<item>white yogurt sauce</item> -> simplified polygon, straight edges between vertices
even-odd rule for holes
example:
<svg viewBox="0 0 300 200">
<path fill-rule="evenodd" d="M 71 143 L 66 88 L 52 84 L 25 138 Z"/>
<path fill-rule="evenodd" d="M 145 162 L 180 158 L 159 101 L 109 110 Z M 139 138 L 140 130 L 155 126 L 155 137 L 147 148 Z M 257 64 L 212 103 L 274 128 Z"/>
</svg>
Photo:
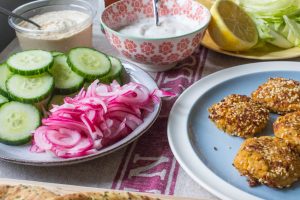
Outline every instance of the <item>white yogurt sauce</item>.
<svg viewBox="0 0 300 200">
<path fill-rule="evenodd" d="M 195 30 L 200 26 L 199 22 L 198 22 L 191 20 L 184 16 L 162 16 L 164 17 L 160 17 L 160 22 L 159 26 L 156 26 L 155 23 L 154 18 L 147 18 L 141 19 L 127 26 L 123 27 L 119 30 L 120 33 L 128 35 L 137 37 L 150 38 L 161 38 L 178 36 L 186 34 Z"/>
<path fill-rule="evenodd" d="M 23 21 L 18 25 L 20 26 L 34 31 L 16 32 L 18 37 L 21 48 L 25 50 L 30 49 L 41 49 L 51 51 L 55 50 L 58 51 L 67 51 L 71 48 L 79 46 L 90 47 L 92 46 L 92 17 L 86 13 L 74 10 L 62 10 L 60 11 L 54 11 L 48 12 L 33 16 L 30 19 L 37 23 L 41 26 L 41 31 L 37 31 L 38 29 L 37 27 L 29 23 Z"/>
<path fill-rule="evenodd" d="M 61 11 L 57 11 L 47 12 L 30 18 L 31 20 L 35 22 L 41 26 L 41 30 L 48 32 L 49 32 L 49 37 L 62 38 L 66 36 L 72 35 L 74 32 L 78 32 L 78 28 L 75 27 L 81 24 L 89 18 L 89 15 L 85 13 L 73 10 L 63 10 Z M 35 26 L 31 24 L 26 22 L 22 22 L 20 25 L 25 28 L 33 30 L 39 29 Z M 43 36 L 45 36 L 44 33 Z"/>
</svg>

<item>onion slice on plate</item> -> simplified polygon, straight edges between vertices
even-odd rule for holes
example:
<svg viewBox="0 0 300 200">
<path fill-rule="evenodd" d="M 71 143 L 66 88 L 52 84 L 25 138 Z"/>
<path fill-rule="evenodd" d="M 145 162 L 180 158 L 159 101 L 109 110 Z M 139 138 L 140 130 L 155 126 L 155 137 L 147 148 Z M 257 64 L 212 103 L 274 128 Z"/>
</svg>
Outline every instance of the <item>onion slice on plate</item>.
<svg viewBox="0 0 300 200">
<path fill-rule="evenodd" d="M 160 97 L 169 96 L 174 96 L 173 93 L 156 89 L 152 92 L 142 84 L 131 82 L 122 86 L 115 81 L 109 85 L 101 84 L 96 80 L 86 90 L 82 89 L 74 98 L 66 97 L 63 105 L 54 105 L 50 112 L 48 118 L 42 120 L 43 125 L 34 131 L 33 136 L 34 137 L 32 146 L 30 150 L 37 153 L 44 152 L 50 152 L 55 156 L 63 158 L 68 158 L 79 157 L 94 153 L 98 150 L 119 140 L 127 136 L 143 122 L 145 114 L 154 111 L 154 105 L 160 101 Z"/>
</svg>

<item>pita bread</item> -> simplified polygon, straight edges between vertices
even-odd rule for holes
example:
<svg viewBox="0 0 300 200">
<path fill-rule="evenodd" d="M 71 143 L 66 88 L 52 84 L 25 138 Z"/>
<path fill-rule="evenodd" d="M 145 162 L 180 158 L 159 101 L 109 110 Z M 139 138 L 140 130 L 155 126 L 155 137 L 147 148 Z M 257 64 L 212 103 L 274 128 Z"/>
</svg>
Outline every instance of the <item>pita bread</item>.
<svg viewBox="0 0 300 200">
<path fill-rule="evenodd" d="M 11 186 L 5 185 L 0 185 L 0 199 L 2 200 L 4 198 L 8 191 L 10 187 Z"/>
<path fill-rule="evenodd" d="M 160 199 L 149 198 L 151 197 L 139 195 L 133 194 L 129 192 L 104 192 L 100 193 L 100 192 L 98 193 L 84 193 L 88 196 L 92 197 L 93 200 L 158 200 Z"/>
<path fill-rule="evenodd" d="M 4 185 L 0 185 L 0 200 L 160 200 L 157 198 L 153 198 L 146 196 L 142 195 L 138 195 L 128 192 L 115 192 L 111 191 L 105 192 L 89 192 L 60 195 L 56 194 L 44 188 L 36 186 L 30 186 L 20 185 L 14 186 Z"/>
<path fill-rule="evenodd" d="M 75 194 L 71 194 L 63 195 L 61 196 L 48 199 L 46 200 L 93 200 L 92 198 L 82 193 L 77 193 Z"/>
<path fill-rule="evenodd" d="M 127 192 L 122 193 L 116 192 L 88 192 L 86 193 L 80 193 L 68 195 L 61 196 L 59 197 L 53 198 L 53 200 L 160 200 L 158 199 L 152 198 L 145 196 L 137 195 Z"/>
<path fill-rule="evenodd" d="M 3 185 L 1 186 L 0 187 L 0 196 L 1 200 L 37 200 L 46 199 L 58 196 L 58 195 L 41 187 L 33 186 L 29 186 L 21 185 L 13 186 Z"/>
</svg>

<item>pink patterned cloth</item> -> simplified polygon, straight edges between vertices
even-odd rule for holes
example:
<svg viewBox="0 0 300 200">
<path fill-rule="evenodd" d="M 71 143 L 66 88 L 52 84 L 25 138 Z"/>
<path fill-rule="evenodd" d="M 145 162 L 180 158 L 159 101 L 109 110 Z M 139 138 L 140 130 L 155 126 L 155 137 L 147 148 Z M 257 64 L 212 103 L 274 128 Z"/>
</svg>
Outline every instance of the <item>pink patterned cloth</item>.
<svg viewBox="0 0 300 200">
<path fill-rule="evenodd" d="M 178 95 L 172 98 L 164 99 L 162 109 L 159 117 L 152 127 L 139 139 L 127 147 L 127 148 L 120 164 L 112 185 L 112 189 L 128 190 L 133 191 L 157 193 L 173 195 L 178 174 L 179 166 L 172 153 L 169 146 L 167 136 L 167 123 L 169 114 L 172 107 L 178 96 L 188 87 L 201 78 L 208 51 L 206 48 L 200 47 L 192 56 L 183 61 L 174 69 L 166 72 L 152 73 L 153 78 L 161 89 L 169 90 L 174 92 Z"/>
</svg>

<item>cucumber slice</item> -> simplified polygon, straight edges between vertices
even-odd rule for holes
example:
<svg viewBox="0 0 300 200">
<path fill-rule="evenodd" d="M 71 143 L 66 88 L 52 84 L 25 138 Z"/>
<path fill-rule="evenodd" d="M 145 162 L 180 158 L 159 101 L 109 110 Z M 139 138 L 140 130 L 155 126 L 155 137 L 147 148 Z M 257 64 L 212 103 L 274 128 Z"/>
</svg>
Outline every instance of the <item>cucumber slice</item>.
<svg viewBox="0 0 300 200">
<path fill-rule="evenodd" d="M 9 57 L 7 61 L 7 64 L 10 70 L 11 71 L 17 74 L 28 76 L 41 74 L 47 71 L 51 66 L 53 62 L 53 57 L 50 52 L 45 51 L 41 50 L 28 50 L 30 51 L 25 51 L 17 53 Z"/>
<path fill-rule="evenodd" d="M 21 102 L 16 102 L 12 101 L 12 102 L 7 103 L 0 107 L 0 142 L 11 145 L 19 145 L 28 143 L 31 139 L 32 135 L 32 131 L 33 131 L 39 126 L 41 121 L 39 112 L 33 105 L 20 103 Z"/>
<path fill-rule="evenodd" d="M 70 50 L 68 57 L 68 62 L 74 72 L 90 81 L 104 76 L 109 73 L 109 72 L 111 68 L 111 64 L 109 58 L 104 54 L 93 49 L 87 48 L 75 48 Z"/>
<path fill-rule="evenodd" d="M 5 63 L 1 63 L 3 64 L 0 64 L 0 94 L 4 96 L 9 98 L 9 95 L 7 91 L 6 86 L 5 84 L 7 80 L 12 74 Z"/>
<path fill-rule="evenodd" d="M 103 77 L 100 78 L 100 82 L 109 84 L 110 83 L 114 80 L 121 76 L 123 68 L 123 66 L 120 60 L 114 57 L 110 56 L 109 57 L 109 58 L 111 62 L 112 66 L 111 69 L 108 74 Z"/>
<path fill-rule="evenodd" d="M 57 51 L 51 51 L 52 56 L 55 57 L 61 55 L 65 54 L 64 53 Z"/>
<path fill-rule="evenodd" d="M 0 106 L 1 106 L 6 103 L 10 101 L 5 97 L 1 95 L 0 96 Z"/>
<path fill-rule="evenodd" d="M 11 76 L 6 82 L 6 86 L 11 98 L 17 101 L 27 103 L 36 103 L 41 101 L 47 98 L 51 93 L 54 87 L 54 80 L 52 76 L 48 73 L 44 73 L 44 74 L 37 76 L 24 76 L 16 74 Z"/>
<path fill-rule="evenodd" d="M 55 87 L 56 91 L 61 94 L 69 94 L 77 91 L 83 86 L 84 82 L 84 78 L 72 71 L 67 62 L 67 56 L 63 55 L 59 55 L 54 58 L 54 62 L 52 67 L 49 71 L 53 76 L 54 77 Z"/>
</svg>

